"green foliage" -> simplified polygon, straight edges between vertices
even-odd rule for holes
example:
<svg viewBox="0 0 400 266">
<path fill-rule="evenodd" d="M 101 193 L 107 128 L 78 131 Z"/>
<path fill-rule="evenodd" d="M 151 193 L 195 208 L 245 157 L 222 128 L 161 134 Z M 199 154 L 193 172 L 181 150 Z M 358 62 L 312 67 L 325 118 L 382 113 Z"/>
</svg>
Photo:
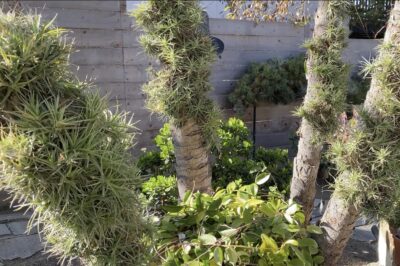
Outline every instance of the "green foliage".
<svg viewBox="0 0 400 266">
<path fill-rule="evenodd" d="M 286 104 L 298 99 L 304 95 L 304 90 L 307 82 L 305 77 L 304 56 L 305 55 L 301 54 L 300 55 L 283 60 L 271 59 L 264 63 L 258 63 L 252 64 L 242 78 L 238 81 L 234 91 L 230 94 L 229 99 L 234 105 L 235 110 L 242 114 L 246 108 L 260 102 L 268 102 L 278 104 Z"/>
<path fill-rule="evenodd" d="M 263 200 L 258 194 L 259 188 L 257 184 L 242 186 L 237 182 L 232 182 L 224 189 L 217 190 L 213 196 L 197 193 L 193 195 L 189 191 L 185 196 L 184 200 L 177 206 L 164 207 L 168 212 L 161 220 L 157 236 L 157 252 L 162 258 L 162 264 L 170 266 L 187 265 L 294 265 L 317 265 L 323 263 L 323 258 L 319 253 L 318 245 L 308 234 L 313 233 L 322 233 L 318 226 L 310 225 L 304 228 L 304 215 L 297 204 L 284 201 L 279 193 L 271 193 L 268 200 Z M 258 182 L 261 186 L 263 182 Z"/>
<path fill-rule="evenodd" d="M 383 37 L 385 31 L 385 27 L 388 20 L 390 11 L 395 1 L 395 0 L 360 0 L 356 1 L 353 1 L 353 4 L 350 10 L 350 28 L 357 33 L 357 37 L 365 37 L 374 39 Z"/>
<path fill-rule="evenodd" d="M 212 154 L 215 159 L 213 163 L 213 187 L 224 187 L 233 180 L 242 179 L 245 184 L 252 183 L 255 177 L 260 174 L 266 172 L 272 173 L 271 179 L 280 191 L 288 191 L 291 175 L 292 164 L 289 160 L 287 150 L 277 148 L 275 149 L 267 149 L 260 147 L 256 149 L 256 158 L 252 159 L 252 152 L 253 144 L 249 137 L 249 131 L 244 122 L 237 118 L 231 118 L 224 122 L 220 122 L 217 132 L 219 141 L 218 146 L 212 147 Z M 152 151 L 144 153 L 139 159 L 138 165 L 143 175 L 173 175 L 173 170 L 174 155 L 173 146 L 168 144 L 168 141 L 162 141 L 165 145 L 159 145 L 158 151 Z M 159 136 L 156 139 L 170 140 L 170 134 L 168 125 L 164 125 Z M 169 160 L 163 161 L 160 154 L 162 147 Z M 147 164 L 141 163 L 145 161 Z"/>
<path fill-rule="evenodd" d="M 0 109 L 0 142 L 1 188 L 11 192 L 13 199 L 20 207 L 34 210 L 29 225 L 39 224 L 41 233 L 49 244 L 49 251 L 63 260 L 79 257 L 88 265 L 140 265 L 148 253 L 145 236 L 149 229 L 142 217 L 140 203 L 135 191 L 139 181 L 137 170 L 128 150 L 132 144 L 134 134 L 130 133 L 134 129 L 126 114 L 120 113 L 112 114 L 108 109 L 106 100 L 88 92 L 91 88 L 89 84 L 79 82 L 70 71 L 69 58 L 71 46 L 62 35 L 63 31 L 49 24 L 42 23 L 39 16 L 23 15 L 19 16 L 12 13 L 0 13 L 0 94 L 2 98 Z"/>
<path fill-rule="evenodd" d="M 220 144 L 219 147 L 221 149 L 214 151 L 227 156 L 241 156 L 248 157 L 248 156 L 252 149 L 253 145 L 249 138 L 249 131 L 243 121 L 237 118 L 229 118 L 226 123 L 220 122 L 220 126 L 217 131 L 218 136 Z"/>
<path fill-rule="evenodd" d="M 348 178 L 336 182 L 336 188 L 343 196 L 362 208 L 368 214 L 381 219 L 385 219 L 394 227 L 400 227 L 400 192 L 399 179 L 400 141 L 399 137 L 400 103 L 399 99 L 400 91 L 399 87 L 400 81 L 400 51 L 399 38 L 398 33 L 379 47 L 379 55 L 375 61 L 366 65 L 365 69 L 375 80 L 371 85 L 372 94 L 364 108 L 359 111 L 360 117 L 351 121 L 349 131 L 350 139 L 344 143 L 338 142 L 332 145 L 333 159 L 340 173 L 348 173 Z"/>
<path fill-rule="evenodd" d="M 278 187 L 281 190 L 288 192 L 291 178 L 292 174 L 292 164 L 289 160 L 288 155 L 288 149 L 273 148 L 275 149 L 267 149 L 263 147 L 259 147 L 256 151 L 255 157 L 255 161 L 259 161 L 264 163 L 266 167 L 271 174 L 271 178 L 274 185 Z"/>
<path fill-rule="evenodd" d="M 147 181 L 142 184 L 141 190 L 144 195 L 146 199 L 146 203 L 151 213 L 159 214 L 163 214 L 162 207 L 166 205 L 175 205 L 179 202 L 177 201 L 178 197 L 178 191 L 176 181 L 176 177 L 172 176 L 167 177 L 158 175 L 160 176 L 152 177 Z"/>
<path fill-rule="evenodd" d="M 155 137 L 154 142 L 158 148 L 157 152 L 153 151 L 145 152 L 139 157 L 137 166 L 141 171 L 141 175 L 170 175 L 174 174 L 174 169 L 173 165 L 175 161 L 174 150 L 173 146 L 171 133 L 169 124 L 165 123 L 161 129 L 159 130 L 159 134 Z"/>
<path fill-rule="evenodd" d="M 349 8 L 349 0 L 333 0 L 326 2 L 327 8 L 326 14 L 327 18 L 327 24 L 326 28 L 322 34 L 314 37 L 304 44 L 307 49 L 308 57 L 307 70 L 312 77 L 312 82 L 309 83 L 308 92 L 311 96 L 307 97 L 302 106 L 298 109 L 297 114 L 307 120 L 319 135 L 315 136 L 316 140 L 325 140 L 334 133 L 338 126 L 338 116 L 345 110 L 345 102 L 349 73 L 349 68 L 342 60 L 342 52 L 345 46 L 345 41 L 348 33 L 345 28 L 344 22 Z"/>
<path fill-rule="evenodd" d="M 151 74 L 155 77 L 143 87 L 148 97 L 148 107 L 153 111 L 165 116 L 175 125 L 180 126 L 193 119 L 204 131 L 207 140 L 211 140 L 216 128 L 218 113 L 213 101 L 207 95 L 212 88 L 209 79 L 212 63 L 216 57 L 216 53 L 210 38 L 201 27 L 203 19 L 202 10 L 197 0 L 178 0 L 174 1 L 162 0 L 150 0 L 140 5 L 134 12 L 135 23 L 143 29 L 144 33 L 140 38 L 140 43 L 148 54 L 160 60 L 162 64 L 161 69 Z"/>
</svg>

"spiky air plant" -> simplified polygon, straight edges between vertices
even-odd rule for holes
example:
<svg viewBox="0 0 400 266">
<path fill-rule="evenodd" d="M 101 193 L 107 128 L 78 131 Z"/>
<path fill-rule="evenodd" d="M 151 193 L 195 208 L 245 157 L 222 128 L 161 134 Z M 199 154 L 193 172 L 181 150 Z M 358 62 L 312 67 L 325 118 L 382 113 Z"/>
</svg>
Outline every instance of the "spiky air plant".
<svg viewBox="0 0 400 266">
<path fill-rule="evenodd" d="M 334 193 L 321 220 L 321 226 L 324 233 L 318 241 L 324 254 L 327 266 L 336 264 L 351 234 L 358 215 L 362 211 L 369 215 L 386 220 L 394 227 L 400 227 L 400 180 L 399 176 L 400 144 L 399 126 L 400 116 L 400 1 L 396 1 L 390 17 L 383 44 L 379 46 L 377 59 L 373 62 L 366 65 L 365 71 L 371 75 L 372 79 L 370 89 L 367 94 L 363 107 L 350 124 L 348 140 L 344 142 L 338 142 L 332 145 L 333 158 L 340 173 L 336 181 Z"/>
<path fill-rule="evenodd" d="M 97 95 L 89 93 L 90 85 L 77 80 L 71 72 L 68 60 L 71 50 L 71 44 L 66 41 L 62 30 L 49 23 L 43 23 L 38 15 L 21 15 L 0 12 L 0 145 L 1 187 L 13 194 L 13 203 L 34 210 L 29 225 L 37 225 L 48 244 L 48 251 L 67 263 L 71 258 L 78 257 L 87 265 L 141 265 L 148 253 L 146 242 L 146 233 L 150 231 L 141 215 L 141 209 L 135 190 L 139 180 L 135 166 L 128 151 L 133 142 L 132 124 L 124 113 L 113 114 L 109 111 L 105 100 Z"/>
<path fill-rule="evenodd" d="M 216 55 L 211 40 L 202 27 L 204 16 L 197 0 L 151 0 L 142 4 L 133 14 L 137 23 L 145 32 L 140 38 L 141 45 L 148 54 L 161 62 L 161 68 L 157 71 L 153 71 L 153 79 L 142 88 L 147 95 L 147 101 L 149 109 L 161 115 L 170 121 L 176 158 L 176 167 L 179 192 L 181 199 L 187 190 L 206 192 L 211 192 L 211 170 L 209 154 L 209 144 L 214 134 L 218 121 L 218 112 L 208 94 L 212 87 L 209 82 L 211 64 L 214 60 Z"/>
<path fill-rule="evenodd" d="M 308 83 L 306 95 L 303 104 L 298 110 L 298 114 L 302 119 L 299 135 L 298 153 L 294 160 L 293 177 L 290 190 L 290 197 L 295 200 L 303 206 L 306 218 L 306 223 L 309 221 L 315 196 L 315 184 L 321 157 L 323 143 L 332 137 L 338 127 L 339 115 L 344 111 L 346 98 L 347 84 L 349 77 L 349 67 L 342 60 L 341 55 L 346 43 L 347 34 L 346 25 L 346 18 L 349 7 L 349 0 L 334 0 L 330 1 L 320 1 L 316 15 L 313 38 L 306 42 L 307 53 L 306 74 Z"/>
</svg>

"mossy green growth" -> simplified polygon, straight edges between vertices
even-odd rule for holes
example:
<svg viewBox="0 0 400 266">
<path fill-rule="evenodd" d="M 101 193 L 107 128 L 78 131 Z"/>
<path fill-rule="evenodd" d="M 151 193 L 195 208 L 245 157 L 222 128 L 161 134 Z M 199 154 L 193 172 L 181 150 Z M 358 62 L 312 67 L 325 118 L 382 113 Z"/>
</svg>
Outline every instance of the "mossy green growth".
<svg viewBox="0 0 400 266">
<path fill-rule="evenodd" d="M 0 12 L 0 93 L 2 101 L 0 107 L 0 144 L 1 188 L 12 193 L 14 204 L 34 210 L 30 222 L 31 227 L 38 224 L 41 234 L 49 244 L 49 252 L 63 260 L 79 257 L 88 265 L 141 265 L 148 253 L 147 234 L 151 231 L 142 215 L 140 202 L 136 190 L 139 184 L 138 172 L 128 150 L 132 146 L 134 134 L 130 133 L 134 129 L 126 114 L 122 113 L 113 114 L 108 109 L 106 100 L 88 92 L 91 88 L 89 84 L 78 81 L 70 70 L 68 60 L 71 50 L 71 44 L 66 41 L 62 31 L 51 24 L 42 22 L 40 16 L 24 15 Z"/>
<path fill-rule="evenodd" d="M 287 104 L 301 98 L 304 94 L 305 88 L 307 83 L 305 73 L 305 58 L 304 53 L 296 56 L 287 58 L 283 60 L 275 59 L 271 59 L 264 62 L 251 64 L 247 71 L 237 83 L 233 92 L 229 95 L 229 99 L 232 104 L 234 104 L 234 108 L 239 114 L 243 114 L 245 109 L 255 104 L 256 105 L 260 102 L 265 102 L 277 104 Z"/>
<path fill-rule="evenodd" d="M 303 45 L 307 48 L 308 58 L 307 70 L 312 78 L 312 83 L 309 84 L 308 90 L 312 91 L 310 97 L 306 99 L 301 107 L 297 110 L 297 114 L 301 117 L 305 118 L 312 126 L 317 134 L 316 139 L 325 139 L 334 133 L 338 126 L 338 117 L 345 109 L 345 103 L 349 77 L 349 66 L 342 61 L 342 52 L 346 44 L 345 41 L 348 33 L 346 29 L 345 22 L 349 7 L 349 1 L 345 0 L 332 0 L 327 3 L 327 12 L 326 10 L 327 22 L 326 27 L 322 35 L 316 36 L 309 40 Z"/>
<path fill-rule="evenodd" d="M 208 93 L 213 89 L 209 81 L 211 66 L 217 56 L 210 38 L 202 27 L 203 19 L 202 10 L 197 0 L 178 0 L 174 1 L 164 0 L 150 0 L 140 5 L 133 13 L 137 25 L 145 32 L 140 38 L 140 42 L 146 53 L 160 61 L 162 67 L 156 71 L 150 71 L 153 77 L 150 82 L 144 85 L 143 89 L 147 95 L 147 104 L 149 109 L 169 119 L 175 125 L 180 126 L 193 119 L 203 130 L 207 140 L 213 139 L 218 120 L 218 111 L 212 100 L 208 97 Z"/>
<path fill-rule="evenodd" d="M 346 198 L 353 202 L 368 214 L 378 218 L 387 220 L 392 226 L 400 227 L 400 168 L 399 164 L 400 158 L 400 138 L 399 134 L 400 110 L 400 46 L 398 42 L 399 36 L 394 36 L 389 43 L 385 43 L 379 47 L 379 56 L 375 61 L 366 65 L 365 71 L 375 79 L 371 86 L 377 86 L 379 90 L 359 112 L 359 116 L 350 123 L 349 134 L 349 139 L 346 143 L 338 142 L 332 146 L 333 155 L 332 157 L 340 172 L 347 172 L 349 177 L 336 183 L 336 189 Z M 397 43 L 393 42 L 397 39 Z"/>
</svg>

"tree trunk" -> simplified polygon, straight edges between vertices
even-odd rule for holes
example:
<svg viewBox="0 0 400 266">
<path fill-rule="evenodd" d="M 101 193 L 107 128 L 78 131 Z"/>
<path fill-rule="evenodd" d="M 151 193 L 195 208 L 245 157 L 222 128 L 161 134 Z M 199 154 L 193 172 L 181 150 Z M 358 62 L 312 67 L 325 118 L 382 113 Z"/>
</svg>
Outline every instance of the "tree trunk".
<svg viewBox="0 0 400 266">
<path fill-rule="evenodd" d="M 293 199 L 302 206 L 305 216 L 305 222 L 308 223 L 310 219 L 316 190 L 316 178 L 318 173 L 323 145 L 321 142 L 316 142 L 315 137 L 318 133 L 316 129 L 313 128 L 307 119 L 303 118 L 301 124 L 299 135 L 298 153 L 294 159 L 293 174 L 290 191 L 290 198 Z M 318 76 L 312 71 L 317 55 L 313 54 L 309 54 L 306 64 L 307 66 L 307 79 L 308 83 L 307 88 L 307 92 L 304 101 L 305 104 L 314 98 L 317 93 L 316 85 L 319 84 Z M 328 7 L 328 1 L 320 1 L 315 18 L 315 24 L 313 38 L 316 38 L 324 34 L 328 21 L 326 11 Z"/>
<path fill-rule="evenodd" d="M 350 237 L 359 212 L 352 201 L 344 199 L 341 194 L 340 194 L 335 191 L 329 202 L 326 210 L 321 220 L 320 225 L 324 234 L 317 239 L 325 258 L 325 265 L 336 265 L 341 255 L 346 244 Z M 379 113 L 377 108 L 377 104 L 383 96 L 381 92 L 381 88 L 376 78 L 372 75 L 371 87 L 367 94 L 364 106 L 364 110 L 368 116 L 379 120 Z M 400 1 L 396 1 L 389 20 L 388 27 L 385 34 L 384 43 L 394 43 L 399 46 L 400 42 Z M 364 126 L 361 120 L 357 124 L 358 129 L 362 131 Z M 338 177 L 342 180 L 346 180 L 346 172 Z M 377 59 L 379 61 L 379 55 Z"/>
<path fill-rule="evenodd" d="M 171 125 L 171 131 L 175 151 L 177 180 L 180 199 L 183 199 L 186 191 L 212 193 L 212 189 L 211 185 L 212 175 L 210 160 L 210 152 L 208 146 L 203 137 L 200 127 L 192 121 L 189 121 L 181 127 Z"/>
<path fill-rule="evenodd" d="M 338 260 L 339 260 L 348 240 L 352 234 L 353 228 L 358 216 L 359 212 L 351 202 L 344 199 L 336 192 L 334 192 L 328 204 L 325 212 L 320 222 L 320 225 L 323 231 L 323 235 L 319 235 L 316 239 L 325 258 L 324 265 L 328 266 L 333 265 L 337 265 Z M 347 178 L 347 174 L 343 173 L 338 178 L 345 180 Z"/>
</svg>

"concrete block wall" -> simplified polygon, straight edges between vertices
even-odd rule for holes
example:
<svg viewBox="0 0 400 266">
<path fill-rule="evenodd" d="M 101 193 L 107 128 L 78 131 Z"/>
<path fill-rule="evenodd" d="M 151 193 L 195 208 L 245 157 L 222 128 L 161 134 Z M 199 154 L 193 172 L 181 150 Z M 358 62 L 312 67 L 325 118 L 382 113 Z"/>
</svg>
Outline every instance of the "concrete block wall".
<svg viewBox="0 0 400 266">
<path fill-rule="evenodd" d="M 78 67 L 77 75 L 81 78 L 91 77 L 103 94 L 108 93 L 111 105 L 119 104 L 119 108 L 132 112 L 138 121 L 136 125 L 142 132 L 137 138 L 136 150 L 153 145 L 152 139 L 157 133 L 162 123 L 155 114 L 151 115 L 145 107 L 145 96 L 141 91 L 141 86 L 147 79 L 146 68 L 155 63 L 144 54 L 137 40 L 140 32 L 135 26 L 133 19 L 125 12 L 126 2 L 122 1 L 20 1 L 24 7 L 38 13 L 42 14 L 43 19 L 50 19 L 57 15 L 55 22 L 58 26 L 71 30 L 69 37 L 75 41 L 76 52 L 71 57 L 72 63 Z M 236 82 L 252 62 L 261 62 L 274 57 L 283 58 L 303 52 L 301 45 L 305 39 L 311 36 L 312 32 L 309 26 L 299 27 L 284 23 L 262 23 L 256 26 L 251 22 L 210 18 L 210 29 L 211 35 L 218 37 L 225 43 L 225 50 L 219 59 L 214 63 L 211 79 L 215 89 L 210 95 L 220 106 L 224 111 L 225 117 L 234 115 L 232 108 L 228 101 L 227 96 L 234 87 Z M 298 120 L 291 115 L 298 103 L 286 106 L 279 106 L 267 105 L 258 108 L 257 115 L 258 143 L 267 146 L 285 146 L 289 144 L 288 136 L 297 128 Z M 378 42 L 374 40 L 351 40 L 343 57 L 352 64 L 358 64 L 362 57 L 369 58 L 374 55 L 374 48 Z M 252 117 L 252 111 L 248 110 L 243 118 L 249 125 Z"/>
</svg>

